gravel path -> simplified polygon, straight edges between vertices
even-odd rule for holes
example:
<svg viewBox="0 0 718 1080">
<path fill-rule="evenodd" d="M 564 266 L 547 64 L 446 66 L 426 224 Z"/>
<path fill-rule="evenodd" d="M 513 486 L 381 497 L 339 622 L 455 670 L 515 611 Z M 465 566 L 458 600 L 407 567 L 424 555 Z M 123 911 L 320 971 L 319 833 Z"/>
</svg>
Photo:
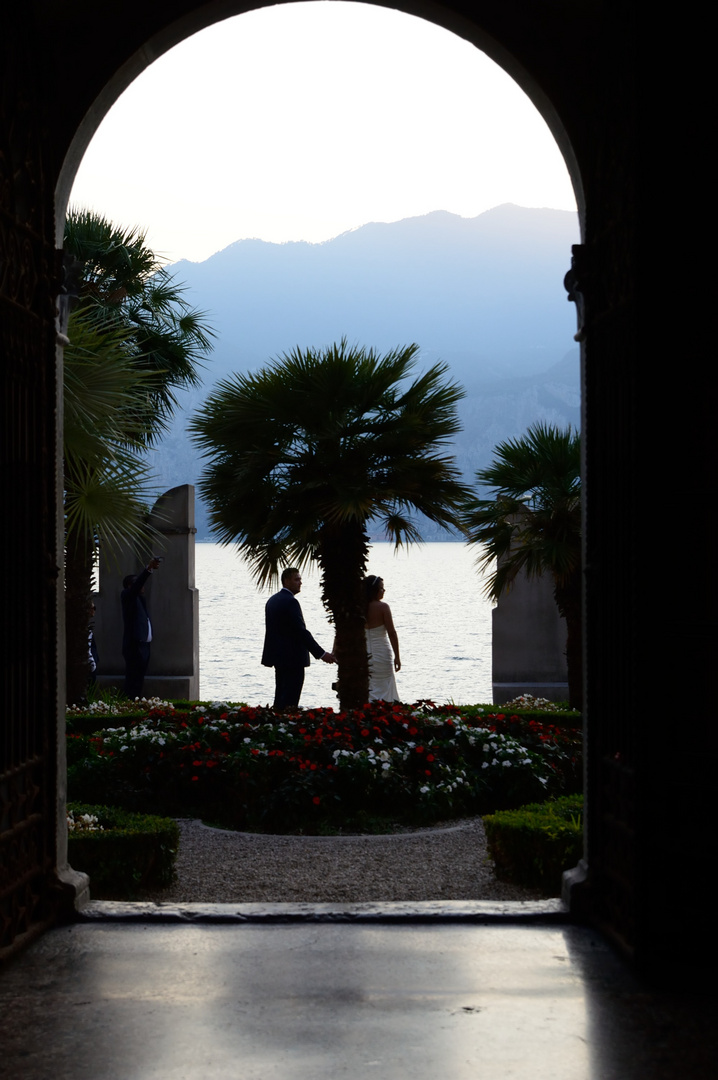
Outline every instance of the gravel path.
<svg viewBox="0 0 718 1080">
<path fill-rule="evenodd" d="M 328 837 L 282 836 L 231 832 L 208 827 L 196 820 L 180 820 L 181 837 L 177 863 L 178 881 L 170 888 L 147 897 L 158 902 L 358 902 L 466 900 L 528 900 L 542 897 L 540 893 L 497 881 L 488 852 L 481 818 L 471 818 L 432 828 L 385 835 Z"/>
</svg>

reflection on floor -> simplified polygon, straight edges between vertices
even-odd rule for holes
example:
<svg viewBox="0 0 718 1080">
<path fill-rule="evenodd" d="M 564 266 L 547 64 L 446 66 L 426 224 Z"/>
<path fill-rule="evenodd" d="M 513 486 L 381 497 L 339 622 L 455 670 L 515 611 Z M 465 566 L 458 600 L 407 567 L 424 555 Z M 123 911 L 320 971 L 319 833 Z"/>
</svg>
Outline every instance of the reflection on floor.
<svg viewBox="0 0 718 1080">
<path fill-rule="evenodd" d="M 151 921 L 85 923 L 54 929 L 0 973 L 0 1074 L 18 1080 L 195 1080 L 226 1077 L 247 1080 L 352 1080 L 360 1078 L 430 1080 L 681 1080 L 716 1076 L 715 1002 L 685 994 L 658 993 L 642 986 L 595 931 L 569 925 L 474 924 L 459 922 L 404 923 L 378 920 L 367 922 L 165 924 Z"/>
</svg>

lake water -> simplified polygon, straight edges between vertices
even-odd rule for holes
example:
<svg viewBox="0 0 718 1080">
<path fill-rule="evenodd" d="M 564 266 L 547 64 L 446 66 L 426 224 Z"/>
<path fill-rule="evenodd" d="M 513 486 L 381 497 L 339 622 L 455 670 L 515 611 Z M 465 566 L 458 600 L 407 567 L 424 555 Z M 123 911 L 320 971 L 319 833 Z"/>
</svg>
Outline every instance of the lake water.
<svg viewBox="0 0 718 1080">
<path fill-rule="evenodd" d="M 477 550 L 460 543 L 431 543 L 395 552 L 392 544 L 372 544 L 367 572 L 383 577 L 399 640 L 403 667 L 396 678 L 401 699 L 409 703 L 422 698 L 459 704 L 491 702 L 491 603 L 483 599 L 482 580 L 475 566 Z M 274 671 L 260 665 L 264 631 L 264 606 L 273 589 L 257 590 L 244 561 L 235 550 L 211 543 L 196 544 L 196 582 L 200 596 L 200 694 L 203 699 L 244 701 L 251 704 L 271 704 L 274 692 Z M 307 627 L 320 645 L 330 650 L 334 634 L 321 602 L 318 568 L 302 571 L 303 585 L 299 598 Z M 330 685 L 336 677 L 336 667 L 313 661 L 307 670 L 301 704 L 308 707 L 337 705 L 337 698 Z"/>
</svg>

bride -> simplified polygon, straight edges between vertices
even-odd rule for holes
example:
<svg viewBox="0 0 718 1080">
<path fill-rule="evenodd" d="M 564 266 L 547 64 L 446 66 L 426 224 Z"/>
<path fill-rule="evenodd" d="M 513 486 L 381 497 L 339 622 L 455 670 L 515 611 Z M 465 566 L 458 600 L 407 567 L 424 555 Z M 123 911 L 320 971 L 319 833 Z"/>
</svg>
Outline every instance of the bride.
<svg viewBox="0 0 718 1080">
<path fill-rule="evenodd" d="M 401 669 L 398 639 L 389 605 L 382 600 L 385 592 L 383 578 L 371 575 L 364 579 L 366 595 L 366 620 L 365 627 L 370 674 L 369 701 L 398 701 L 399 697 L 394 672 Z"/>
</svg>

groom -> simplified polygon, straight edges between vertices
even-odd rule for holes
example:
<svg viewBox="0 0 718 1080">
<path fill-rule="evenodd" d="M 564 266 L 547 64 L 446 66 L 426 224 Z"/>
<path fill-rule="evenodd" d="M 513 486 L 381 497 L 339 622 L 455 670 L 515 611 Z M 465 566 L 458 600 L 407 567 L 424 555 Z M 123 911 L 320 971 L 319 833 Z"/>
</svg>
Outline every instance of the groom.
<svg viewBox="0 0 718 1080">
<path fill-rule="evenodd" d="M 262 665 L 275 667 L 275 696 L 273 706 L 275 710 L 298 706 L 303 685 L 306 667 L 310 664 L 309 653 L 328 663 L 336 662 L 333 654 L 326 652 L 317 643 L 306 628 L 299 603 L 296 598 L 303 582 L 297 568 L 286 568 L 281 575 L 282 589 L 268 600 L 265 610 L 266 628 Z"/>
</svg>

